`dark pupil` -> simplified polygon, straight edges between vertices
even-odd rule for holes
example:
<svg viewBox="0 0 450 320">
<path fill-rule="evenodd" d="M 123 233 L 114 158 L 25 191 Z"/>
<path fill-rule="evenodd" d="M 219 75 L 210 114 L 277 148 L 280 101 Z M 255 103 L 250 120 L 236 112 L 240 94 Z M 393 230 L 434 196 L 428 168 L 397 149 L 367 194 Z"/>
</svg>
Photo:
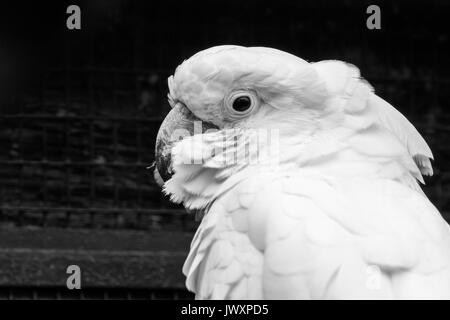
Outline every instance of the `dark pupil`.
<svg viewBox="0 0 450 320">
<path fill-rule="evenodd" d="M 239 112 L 242 112 L 247 110 L 251 105 L 251 99 L 247 96 L 241 96 L 234 100 L 233 105 L 232 104 L 233 109 Z"/>
</svg>

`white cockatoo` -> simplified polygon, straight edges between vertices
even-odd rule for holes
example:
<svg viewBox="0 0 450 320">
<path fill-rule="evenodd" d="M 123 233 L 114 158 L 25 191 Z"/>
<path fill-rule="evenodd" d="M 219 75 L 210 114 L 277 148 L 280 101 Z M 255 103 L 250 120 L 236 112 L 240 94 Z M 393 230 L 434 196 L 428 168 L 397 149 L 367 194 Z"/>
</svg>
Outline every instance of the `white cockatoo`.
<svg viewBox="0 0 450 320">
<path fill-rule="evenodd" d="M 412 124 L 392 106 L 375 94 L 372 87 L 361 78 L 358 68 L 347 63 L 333 60 L 310 63 L 286 52 L 262 47 L 218 46 L 199 52 L 181 64 L 169 79 L 169 99 L 172 109 L 161 126 L 157 139 L 155 176 L 172 200 L 199 214 L 202 220 L 192 241 L 190 251 L 183 268 L 188 289 L 196 294 L 196 299 L 395 299 L 450 298 L 450 227 L 423 193 L 418 182 L 423 182 L 422 175 L 432 175 L 432 151 Z"/>
</svg>

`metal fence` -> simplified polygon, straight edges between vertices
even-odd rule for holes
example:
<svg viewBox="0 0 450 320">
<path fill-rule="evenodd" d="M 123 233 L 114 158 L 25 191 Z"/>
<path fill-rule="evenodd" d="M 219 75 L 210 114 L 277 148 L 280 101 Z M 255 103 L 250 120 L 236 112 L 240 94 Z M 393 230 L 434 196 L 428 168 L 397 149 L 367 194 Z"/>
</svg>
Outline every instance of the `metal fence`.
<svg viewBox="0 0 450 320">
<path fill-rule="evenodd" d="M 221 16 L 213 24 L 193 13 L 201 9 L 184 1 L 171 11 L 161 3 L 154 5 L 121 1 L 114 1 L 100 27 L 80 37 L 59 36 L 60 52 L 48 51 L 50 61 L 33 85 L 27 88 L 16 102 L 13 109 L 0 114 L 0 246 L 0 298 L 138 298 L 192 298 L 185 290 L 180 269 L 197 222 L 181 208 L 170 204 L 153 181 L 151 169 L 156 133 L 163 116 L 168 109 L 165 101 L 167 77 L 181 60 L 197 50 L 223 42 L 275 46 L 314 60 L 333 58 L 347 60 L 360 66 L 364 76 L 372 83 L 380 94 L 406 114 L 425 136 L 435 153 L 436 177 L 427 180 L 426 192 L 446 217 L 450 218 L 450 120 L 446 112 L 450 74 L 443 45 L 436 34 L 436 45 L 423 48 L 433 30 L 429 31 L 422 25 L 415 34 L 409 33 L 407 25 L 375 34 L 368 34 L 366 29 L 354 30 L 345 21 L 350 14 L 356 15 L 362 7 L 353 1 L 344 2 L 332 10 L 321 11 L 328 2 L 307 1 L 287 6 L 281 3 L 273 8 L 261 7 L 250 17 L 230 9 L 224 1 L 211 9 L 221 8 Z M 68 292 L 65 288 L 65 266 L 79 263 L 86 274 L 86 285 L 82 292 Z M 415 10 L 406 5 L 386 4 L 389 13 Z M 436 6 L 447 10 L 447 4 L 436 1 Z M 335 18 L 328 16 L 335 10 L 343 14 Z M 435 61 L 423 62 L 425 57 L 435 56 Z M 150 5 L 149 18 L 142 14 Z M 280 20 L 279 13 L 285 11 L 286 17 Z M 242 6 L 247 10 L 252 9 L 251 3 Z M 186 17 L 189 13 L 194 15 L 191 22 Z M 335 31 L 337 25 L 346 30 Z"/>
</svg>

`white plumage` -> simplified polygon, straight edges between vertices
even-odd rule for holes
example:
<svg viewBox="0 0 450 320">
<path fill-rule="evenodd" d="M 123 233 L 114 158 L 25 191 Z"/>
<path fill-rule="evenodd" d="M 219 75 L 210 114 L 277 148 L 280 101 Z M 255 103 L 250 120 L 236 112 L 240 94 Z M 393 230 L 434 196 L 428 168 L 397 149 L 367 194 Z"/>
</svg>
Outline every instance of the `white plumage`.
<svg viewBox="0 0 450 320">
<path fill-rule="evenodd" d="M 410 122 L 392 106 L 376 95 L 355 66 L 338 61 L 307 62 L 292 55 L 274 49 L 221 46 L 202 51 L 183 63 L 169 80 L 171 104 L 182 103 L 197 117 L 218 127 L 218 131 L 186 137 L 172 148 L 173 177 L 164 184 L 164 190 L 176 202 L 181 202 L 189 209 L 202 210 L 205 214 L 192 242 L 190 252 L 183 269 L 188 289 L 202 299 L 392 299 L 450 298 L 450 234 L 448 225 L 423 193 L 419 185 L 423 175 L 432 175 L 431 151 L 424 140 Z M 277 130 L 277 155 L 261 155 L 268 144 L 258 145 L 258 149 L 248 151 L 248 159 L 259 157 L 257 163 L 246 161 L 224 161 L 228 156 L 240 153 L 251 141 L 250 130 Z M 247 94 L 253 104 L 246 115 L 234 111 L 227 99 L 238 90 Z M 192 161 L 201 154 L 201 161 Z"/>
</svg>

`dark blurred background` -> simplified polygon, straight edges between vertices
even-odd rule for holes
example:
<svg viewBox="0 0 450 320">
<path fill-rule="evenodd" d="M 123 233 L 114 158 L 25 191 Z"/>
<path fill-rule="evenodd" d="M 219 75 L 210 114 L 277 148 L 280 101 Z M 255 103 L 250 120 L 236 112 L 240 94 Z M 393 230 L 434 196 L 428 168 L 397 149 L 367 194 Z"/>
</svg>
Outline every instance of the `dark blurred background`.
<svg viewBox="0 0 450 320">
<path fill-rule="evenodd" d="M 166 101 L 166 79 L 182 61 L 198 51 L 214 45 L 227 44 L 274 47 L 297 55 L 309 61 L 340 59 L 357 65 L 379 94 L 407 116 L 425 137 L 435 154 L 435 177 L 427 179 L 425 191 L 446 218 L 450 218 L 450 116 L 448 104 L 450 96 L 449 31 L 450 2 L 441 0 L 423 1 L 332 1 L 316 0 L 263 2 L 259 1 L 140 1 L 110 0 L 73 1 L 19 1 L 0 3 L 0 298 L 52 299 L 69 298 L 130 299 L 139 298 L 172 299 L 193 297 L 185 291 L 181 267 L 196 225 L 194 218 L 164 198 L 153 180 L 152 171 L 146 168 L 152 164 L 155 134 L 168 108 Z M 82 271 L 82 290 L 67 290 L 66 285 L 66 267 L 72 264 L 78 264 Z M 371 3 L 381 7 L 381 30 L 368 30 L 366 9 Z M 68 30 L 66 9 L 72 3 L 81 7 L 81 30 Z"/>
</svg>

